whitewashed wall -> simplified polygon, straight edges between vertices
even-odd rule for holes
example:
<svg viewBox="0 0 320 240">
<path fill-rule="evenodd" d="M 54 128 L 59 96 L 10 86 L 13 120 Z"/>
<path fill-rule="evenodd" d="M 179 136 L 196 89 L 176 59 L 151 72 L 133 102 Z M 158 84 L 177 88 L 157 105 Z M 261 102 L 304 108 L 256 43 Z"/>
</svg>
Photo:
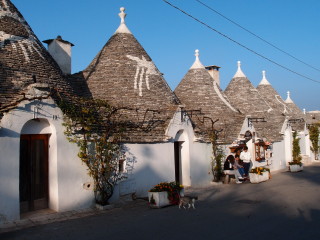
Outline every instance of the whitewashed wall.
<svg viewBox="0 0 320 240">
<path fill-rule="evenodd" d="M 307 153 L 307 141 L 306 143 L 307 138 L 306 133 L 304 131 L 300 131 L 302 132 L 299 132 L 297 137 L 300 139 L 299 142 L 299 144 L 301 152 L 302 155 L 306 155 Z"/>
<path fill-rule="evenodd" d="M 309 131 L 305 128 L 305 130 L 298 133 L 300 134 L 298 136 L 300 139 L 299 143 L 300 147 L 302 159 L 302 162 L 307 165 L 307 164 L 311 164 L 312 160 L 314 157 L 311 152 L 310 145 Z"/>
<path fill-rule="evenodd" d="M 120 196 L 128 194 L 134 193 L 138 196 L 143 197 L 147 196 L 147 191 L 160 182 L 166 182 L 175 181 L 175 170 L 174 141 L 182 142 L 181 157 L 181 172 L 182 184 L 186 186 L 195 186 L 200 187 L 209 186 L 212 181 L 211 164 L 212 149 L 210 144 L 196 142 L 191 124 L 187 117 L 183 117 L 181 122 L 181 112 L 177 110 L 166 132 L 169 142 L 165 143 L 143 144 L 125 144 L 127 159 L 127 179 L 122 181 L 117 185 L 114 196 L 112 197 L 111 202 L 117 201 Z"/>
<path fill-rule="evenodd" d="M 69 143 L 64 134 L 64 128 L 62 124 L 62 113 L 52 100 L 48 99 L 41 102 L 38 112 L 35 117 L 40 121 L 33 121 L 35 103 L 23 102 L 17 108 L 4 116 L 1 122 L 0 139 L 1 148 L 0 163 L 0 216 L 1 222 L 19 219 L 20 215 L 19 202 L 19 160 L 20 134 L 50 134 L 49 143 L 49 208 L 58 211 L 65 211 L 91 207 L 94 203 L 93 189 L 86 189 L 82 186 L 87 183 L 93 184 L 87 173 L 86 167 L 77 156 L 78 148 L 75 144 Z M 146 196 L 149 189 L 160 182 L 175 180 L 175 168 L 174 141 L 182 142 L 181 157 L 181 169 L 182 183 L 186 186 L 204 187 L 209 186 L 213 179 L 211 170 L 212 152 L 211 144 L 196 142 L 191 124 L 187 117 L 181 118 L 181 112 L 177 111 L 166 132 L 168 142 L 164 143 L 132 144 L 125 144 L 127 159 L 125 167 L 127 178 L 117 184 L 111 202 L 117 201 L 120 196 L 135 193 L 139 196 Z M 57 115 L 57 119 L 52 118 Z"/>
<path fill-rule="evenodd" d="M 33 110 L 36 104 L 27 102 L 23 102 L 14 110 L 9 113 L 5 114 L 1 121 L 0 138 L 0 144 L 1 148 L 0 161 L 0 222 L 10 221 L 15 220 L 20 218 L 19 188 L 19 172 L 20 134 L 50 134 L 49 145 L 49 205 L 53 210 L 60 211 L 64 211 L 90 207 L 93 202 L 93 192 L 82 187 L 85 182 L 91 181 L 87 173 L 86 169 L 77 156 L 78 151 L 78 147 L 74 144 L 69 143 L 64 134 L 64 128 L 62 125 L 62 113 L 56 106 L 52 100 L 48 99 L 40 102 L 38 113 L 36 116 L 41 121 L 33 121 L 34 114 Z M 58 117 L 55 121 L 53 115 Z"/>
<path fill-rule="evenodd" d="M 191 185 L 195 187 L 206 187 L 211 185 L 209 184 L 213 181 L 213 177 L 211 169 L 212 155 L 212 145 L 210 144 L 204 143 L 194 142 L 191 147 L 190 161 L 191 177 Z"/>
<path fill-rule="evenodd" d="M 288 162 L 292 161 L 292 142 L 293 138 L 292 133 L 292 128 L 289 126 L 285 129 L 284 134 L 284 144 L 285 160 L 287 166 L 288 164 Z"/>
<path fill-rule="evenodd" d="M 175 181 L 174 156 L 174 147 L 173 143 L 158 143 L 156 144 L 127 144 L 125 145 L 127 153 L 127 162 L 126 166 L 127 174 L 127 179 L 122 181 L 119 183 L 112 200 L 116 201 L 119 196 L 134 193 L 138 196 L 147 196 L 148 190 L 158 183 L 168 181 Z"/>
<path fill-rule="evenodd" d="M 269 161 L 271 164 L 268 166 L 266 167 L 269 167 L 271 171 L 276 171 L 284 169 L 287 167 L 286 164 L 286 154 L 284 150 L 285 148 L 285 144 L 284 140 L 280 142 L 273 142 L 272 147 L 272 156 Z"/>
<path fill-rule="evenodd" d="M 128 194 L 134 193 L 138 196 L 143 197 L 147 196 L 147 191 L 160 182 L 168 182 L 175 181 L 175 170 L 174 145 L 173 141 L 168 143 L 146 144 L 127 144 L 125 145 L 127 152 L 127 179 L 122 181 L 118 184 L 111 202 L 117 201 L 120 196 Z M 186 186 L 201 187 L 209 186 L 213 179 L 211 171 L 211 162 L 212 150 L 210 144 L 202 143 L 191 143 L 190 150 L 189 148 L 190 155 L 181 156 L 181 170 L 182 184 Z"/>
</svg>

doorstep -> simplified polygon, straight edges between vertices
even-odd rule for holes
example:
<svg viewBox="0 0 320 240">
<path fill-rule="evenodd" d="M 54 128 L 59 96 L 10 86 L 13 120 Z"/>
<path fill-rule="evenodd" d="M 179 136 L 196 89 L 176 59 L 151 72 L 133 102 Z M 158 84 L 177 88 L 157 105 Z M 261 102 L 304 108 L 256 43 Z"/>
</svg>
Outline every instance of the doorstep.
<svg viewBox="0 0 320 240">
<path fill-rule="evenodd" d="M 94 208 L 90 208 L 88 209 L 78 210 L 63 212 L 56 212 L 50 209 L 46 209 L 27 213 L 21 214 L 21 219 L 16 221 L 8 222 L 0 224 L 0 233 L 8 232 L 31 227 L 50 223 L 55 222 L 68 220 L 72 219 L 81 218 L 86 216 L 97 215 L 102 213 L 105 211 L 98 210 Z"/>
</svg>

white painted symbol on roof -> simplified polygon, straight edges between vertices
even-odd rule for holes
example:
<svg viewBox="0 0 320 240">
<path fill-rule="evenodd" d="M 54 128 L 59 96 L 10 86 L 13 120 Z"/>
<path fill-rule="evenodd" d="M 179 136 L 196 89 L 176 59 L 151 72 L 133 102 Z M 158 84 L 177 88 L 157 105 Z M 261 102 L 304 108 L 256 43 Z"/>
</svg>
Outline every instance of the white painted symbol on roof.
<svg viewBox="0 0 320 240">
<path fill-rule="evenodd" d="M 6 44 L 10 44 L 15 52 L 17 49 L 17 44 L 21 49 L 23 54 L 26 62 L 30 62 L 29 53 L 33 53 L 34 50 L 40 57 L 44 59 L 44 58 L 40 52 L 41 48 L 32 32 L 30 28 L 26 23 L 24 19 L 18 16 L 17 13 L 12 13 L 8 7 L 7 1 L 3 0 L 2 1 L 2 2 L 5 8 L 1 8 L 1 5 L 0 8 L 0 19 L 2 18 L 9 17 L 14 19 L 21 23 L 22 26 L 24 26 L 29 36 L 28 38 L 23 37 L 9 34 L 3 31 L 0 31 L 0 48 L 4 48 Z"/>
<path fill-rule="evenodd" d="M 142 96 L 142 85 L 144 76 L 145 74 L 145 80 L 147 89 L 150 90 L 149 80 L 149 76 L 152 75 L 160 75 L 159 71 L 157 69 L 153 63 L 152 61 L 147 61 L 143 55 L 141 59 L 140 58 L 133 56 L 127 55 L 128 58 L 132 60 L 136 61 L 137 65 L 136 70 L 134 81 L 134 89 L 138 89 L 138 76 L 139 78 L 139 96 Z"/>
<path fill-rule="evenodd" d="M 283 113 L 289 113 L 289 111 L 291 111 L 286 105 L 281 98 L 281 96 L 277 95 L 275 95 L 276 100 L 281 104 L 282 104 L 284 108 Z"/>
</svg>

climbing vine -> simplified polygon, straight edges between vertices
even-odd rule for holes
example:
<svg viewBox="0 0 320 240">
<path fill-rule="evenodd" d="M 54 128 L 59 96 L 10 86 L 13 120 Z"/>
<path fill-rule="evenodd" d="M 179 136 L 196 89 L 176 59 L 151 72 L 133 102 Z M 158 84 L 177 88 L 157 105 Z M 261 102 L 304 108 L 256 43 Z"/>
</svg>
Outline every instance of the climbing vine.
<svg viewBox="0 0 320 240">
<path fill-rule="evenodd" d="M 125 153 L 120 143 L 121 137 L 125 130 L 128 123 L 125 121 L 121 121 L 117 118 L 120 109 L 113 107 L 106 101 L 73 97 L 71 101 L 65 101 L 61 100 L 58 104 L 64 115 L 64 125 L 66 128 L 65 133 L 69 141 L 76 143 L 80 148 L 78 155 L 84 164 L 85 163 L 88 169 L 88 174 L 94 179 L 94 189 L 96 202 L 102 205 L 106 205 L 113 194 L 115 184 L 120 180 L 124 178 L 123 174 L 119 170 L 119 164 L 125 160 Z"/>
<path fill-rule="evenodd" d="M 219 182 L 223 174 L 223 171 L 222 164 L 224 156 L 223 151 L 221 147 L 218 143 L 218 131 L 214 130 L 212 130 L 209 136 L 210 141 L 212 145 L 212 155 L 213 153 L 212 161 L 211 165 L 214 178 L 214 181 Z"/>
<path fill-rule="evenodd" d="M 214 127 L 215 123 L 219 121 L 219 119 L 213 120 L 211 119 L 213 118 L 208 117 L 204 116 L 206 117 L 198 117 L 198 120 L 205 126 L 203 130 L 203 134 L 207 135 L 212 147 L 212 152 L 211 169 L 213 176 L 213 181 L 217 182 L 221 180 L 221 178 L 223 175 L 223 171 L 222 164 L 224 156 L 223 150 L 220 144 L 219 143 L 219 134 L 224 130 L 218 130 Z"/>
<path fill-rule="evenodd" d="M 165 119 L 160 119 L 161 111 L 148 109 L 142 110 L 125 107 L 117 107 L 111 106 L 106 100 L 92 99 L 88 99 L 76 97 L 69 97 L 68 101 L 60 99 L 58 105 L 64 114 L 64 119 L 65 133 L 69 141 L 76 143 L 80 149 L 78 155 L 81 160 L 88 168 L 88 172 L 94 181 L 94 189 L 96 202 L 102 205 L 106 205 L 113 194 L 115 186 L 119 181 L 126 177 L 121 170 L 126 159 L 124 145 L 122 144 L 124 136 L 133 131 L 138 130 L 144 132 L 149 132 L 165 122 Z M 137 116 L 137 119 L 130 119 L 127 117 L 129 112 L 134 113 L 131 117 Z"/>
</svg>

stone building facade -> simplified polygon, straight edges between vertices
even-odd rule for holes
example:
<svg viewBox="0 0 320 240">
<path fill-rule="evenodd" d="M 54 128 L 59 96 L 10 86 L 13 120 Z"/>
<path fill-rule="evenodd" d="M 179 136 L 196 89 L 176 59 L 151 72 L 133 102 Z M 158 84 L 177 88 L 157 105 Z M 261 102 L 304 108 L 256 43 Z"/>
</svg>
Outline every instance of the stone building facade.
<svg viewBox="0 0 320 240">
<path fill-rule="evenodd" d="M 212 172 L 212 147 L 209 136 L 214 129 L 219 135 L 219 142 L 227 155 L 234 143 L 252 134 L 248 144 L 254 156 L 254 145 L 258 139 L 272 142 L 274 147 L 273 170 L 284 169 L 290 158 L 290 147 L 293 129 L 299 130 L 305 144 L 305 155 L 308 155 L 308 135 L 304 122 L 292 121 L 303 117 L 292 101 L 269 97 L 278 95 L 265 78 L 256 90 L 243 73 L 239 65 L 238 70 L 225 91 L 220 88 L 218 71 L 211 76 L 199 60 L 199 53 L 196 51 L 196 60 L 173 92 L 150 57 L 126 25 L 124 8 L 120 9 L 120 25 L 88 67 L 78 73 L 70 74 L 71 54 L 72 44 L 59 36 L 55 39 L 44 40 L 48 45 L 48 52 L 43 46 L 26 21 L 10 0 L 0 0 L 0 143 L 1 147 L 0 164 L 0 223 L 19 219 L 22 213 L 44 208 L 49 208 L 55 211 L 65 211 L 92 207 L 94 205 L 93 180 L 87 175 L 87 170 L 77 155 L 80 150 L 77 145 L 68 141 L 64 133 L 64 116 L 59 106 L 60 101 L 72 102 L 74 95 L 85 98 L 106 100 L 112 105 L 122 110 L 119 116 L 131 122 L 134 127 L 125 132 L 121 142 L 126 150 L 126 160 L 123 164 L 123 174 L 126 178 L 118 183 L 111 201 L 117 201 L 132 194 L 144 197 L 152 186 L 163 181 L 177 181 L 187 186 L 205 187 L 210 185 L 213 179 Z M 265 119 L 261 123 L 253 119 Z M 220 68 L 213 65 L 215 72 Z"/>
</svg>

